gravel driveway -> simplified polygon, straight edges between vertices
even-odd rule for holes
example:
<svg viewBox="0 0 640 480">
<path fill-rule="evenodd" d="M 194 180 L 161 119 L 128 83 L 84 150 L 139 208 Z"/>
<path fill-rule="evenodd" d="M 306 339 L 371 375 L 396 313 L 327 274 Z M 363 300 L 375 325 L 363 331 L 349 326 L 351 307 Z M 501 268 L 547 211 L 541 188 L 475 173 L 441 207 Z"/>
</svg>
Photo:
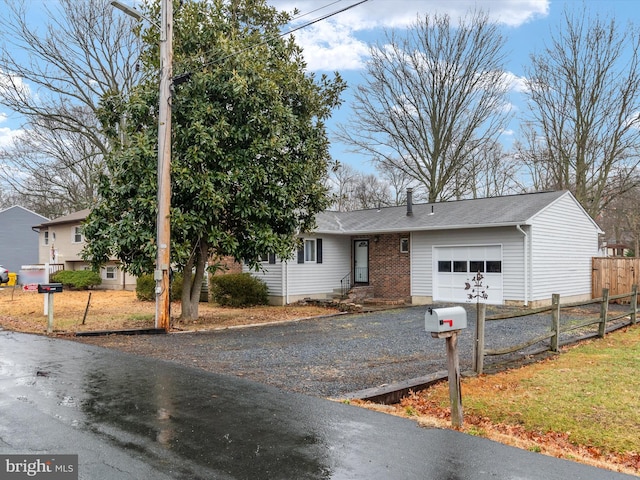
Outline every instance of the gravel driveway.
<svg viewBox="0 0 640 480">
<path fill-rule="evenodd" d="M 84 337 L 81 341 L 176 362 L 214 372 L 240 376 L 288 390 L 318 396 L 338 396 L 364 389 L 407 380 L 446 370 L 445 340 L 432 338 L 424 329 L 424 318 L 427 306 L 419 306 L 361 314 L 351 314 L 272 325 L 194 333 L 177 333 L 168 335 Z M 519 343 L 542 334 L 550 329 L 550 315 L 540 315 L 505 321 L 487 322 L 486 327 L 486 348 L 499 348 Z M 459 337 L 460 361 L 461 370 L 471 370 L 475 327 L 475 304 L 467 307 L 468 326 Z M 489 366 L 505 358 L 485 357 L 485 365 Z"/>
<path fill-rule="evenodd" d="M 433 339 L 424 329 L 424 317 L 427 307 L 412 307 L 362 314 L 350 314 L 271 325 L 193 333 L 141 336 L 77 337 L 83 341 L 173 361 L 215 372 L 241 376 L 287 390 L 322 396 L 335 396 L 363 389 L 426 375 L 446 368 L 445 347 L 444 340 Z M 460 340 L 461 352 L 470 352 L 472 347 L 472 323 L 469 317 L 469 328 L 462 333 Z M 461 368 L 470 368 L 471 355 L 464 353 L 461 357 Z"/>
</svg>

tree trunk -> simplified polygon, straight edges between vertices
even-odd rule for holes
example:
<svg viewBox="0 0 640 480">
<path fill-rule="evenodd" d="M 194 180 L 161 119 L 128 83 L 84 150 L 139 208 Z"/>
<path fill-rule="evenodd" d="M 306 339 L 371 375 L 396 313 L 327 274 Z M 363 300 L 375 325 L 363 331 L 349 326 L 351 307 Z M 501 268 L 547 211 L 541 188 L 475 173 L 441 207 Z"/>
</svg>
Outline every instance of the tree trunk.
<svg viewBox="0 0 640 480">
<path fill-rule="evenodd" d="M 208 245 L 205 241 L 200 241 L 199 245 L 185 266 L 183 274 L 182 296 L 181 297 L 182 307 L 181 320 L 196 320 L 199 315 L 199 306 L 200 294 L 205 271 L 205 265 L 207 257 Z"/>
</svg>

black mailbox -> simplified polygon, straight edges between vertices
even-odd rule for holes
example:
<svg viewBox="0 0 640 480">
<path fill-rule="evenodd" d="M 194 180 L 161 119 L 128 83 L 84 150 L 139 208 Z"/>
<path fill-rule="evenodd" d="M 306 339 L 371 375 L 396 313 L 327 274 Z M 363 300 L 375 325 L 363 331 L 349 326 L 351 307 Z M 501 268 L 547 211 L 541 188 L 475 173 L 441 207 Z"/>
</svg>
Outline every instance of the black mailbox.
<svg viewBox="0 0 640 480">
<path fill-rule="evenodd" d="M 63 284 L 61 283 L 51 283 L 49 284 L 38 284 L 38 293 L 59 293 L 63 291 Z"/>
</svg>

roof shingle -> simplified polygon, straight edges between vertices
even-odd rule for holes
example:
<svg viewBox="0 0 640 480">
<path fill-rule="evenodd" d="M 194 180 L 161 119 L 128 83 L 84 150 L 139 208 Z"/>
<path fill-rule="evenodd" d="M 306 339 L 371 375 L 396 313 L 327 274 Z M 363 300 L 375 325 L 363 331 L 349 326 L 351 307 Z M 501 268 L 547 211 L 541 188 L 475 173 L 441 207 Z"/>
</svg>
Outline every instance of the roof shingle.
<svg viewBox="0 0 640 480">
<path fill-rule="evenodd" d="M 345 212 L 333 212 L 327 211 L 319 213 L 316 218 L 317 228 L 316 233 L 333 233 L 356 234 L 384 232 L 452 229 L 490 227 L 528 224 L 535 215 L 568 193 L 568 191 L 547 192 L 445 202 L 413 205 L 413 216 L 407 216 L 407 207 L 403 206 Z"/>
</svg>

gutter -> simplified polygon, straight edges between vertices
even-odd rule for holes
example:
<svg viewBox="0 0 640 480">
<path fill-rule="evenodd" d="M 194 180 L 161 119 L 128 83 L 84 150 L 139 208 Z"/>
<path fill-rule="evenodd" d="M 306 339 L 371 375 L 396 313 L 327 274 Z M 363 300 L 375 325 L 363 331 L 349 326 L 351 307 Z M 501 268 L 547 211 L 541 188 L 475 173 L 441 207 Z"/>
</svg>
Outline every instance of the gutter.
<svg viewBox="0 0 640 480">
<path fill-rule="evenodd" d="M 415 225 L 408 225 L 379 228 L 373 228 L 360 230 L 338 229 L 340 230 L 322 229 L 313 230 L 314 234 L 335 235 L 351 235 L 353 236 L 360 235 L 379 234 L 405 232 L 424 232 L 448 230 L 481 229 L 479 228 L 492 228 L 511 227 L 515 226 L 518 228 L 521 224 L 510 222 L 504 222 L 506 223 L 484 224 L 450 225 L 416 227 Z"/>
<path fill-rule="evenodd" d="M 516 228 L 519 232 L 523 234 L 524 256 L 524 306 L 528 306 L 529 294 L 529 256 L 528 239 L 528 235 L 521 227 L 521 225 L 517 224 Z"/>
</svg>

